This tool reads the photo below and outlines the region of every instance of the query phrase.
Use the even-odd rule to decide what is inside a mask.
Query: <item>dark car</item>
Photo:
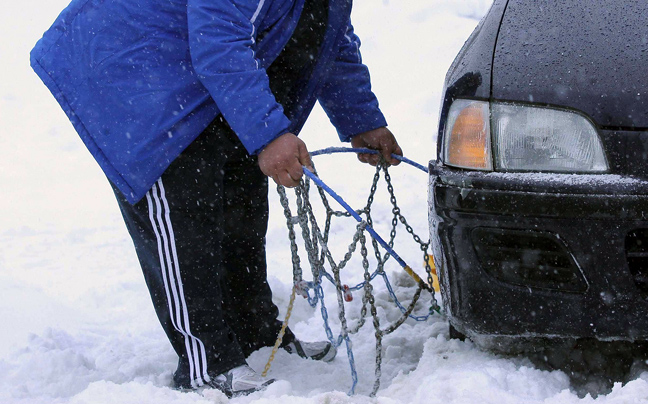
[[[497,0],[467,41],[447,73],[438,135],[438,160],[430,163],[430,217],[432,245],[440,276],[443,300],[453,335],[464,334],[483,347],[507,349],[540,339],[594,339],[604,341],[648,341],[648,21],[648,1],[584,0]]]

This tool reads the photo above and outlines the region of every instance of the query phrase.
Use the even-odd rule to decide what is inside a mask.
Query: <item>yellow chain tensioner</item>
[[[432,288],[433,286],[434,291],[438,292],[440,291],[440,287],[436,268],[433,256],[430,254],[426,254],[426,256],[427,266],[428,264],[432,274],[433,283]],[[425,261],[424,263],[424,267],[426,265]]]

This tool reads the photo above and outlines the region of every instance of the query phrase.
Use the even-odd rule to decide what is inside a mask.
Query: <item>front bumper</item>
[[[431,238],[441,282],[444,305],[452,326],[478,343],[487,347],[536,338],[595,338],[601,340],[648,340],[648,181],[615,175],[484,173],[453,169],[431,162],[430,169],[430,220]]]

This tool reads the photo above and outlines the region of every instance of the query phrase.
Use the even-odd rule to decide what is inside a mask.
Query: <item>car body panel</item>
[[[457,98],[467,98],[489,100],[491,91],[491,78],[493,55],[496,44],[497,34],[508,0],[495,0],[489,11],[479,23],[454,60],[446,76],[443,103],[440,116],[439,133],[442,133],[449,108],[453,100]],[[439,141],[437,156],[441,155],[440,150],[441,144]]]
[[[599,132],[610,168],[610,172],[622,175],[632,176],[645,179],[648,178],[648,131],[612,130],[601,130]]]
[[[646,63],[648,59],[648,1],[621,2],[614,0],[567,0],[558,2],[551,0],[510,0],[501,24],[494,57],[492,98],[499,100],[512,100],[554,105],[576,109],[586,114],[600,127],[629,128],[648,128],[648,81],[646,77]]]

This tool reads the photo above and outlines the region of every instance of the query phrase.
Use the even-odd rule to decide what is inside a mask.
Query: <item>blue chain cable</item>
[[[368,223],[365,228],[370,234],[401,266],[423,289],[430,290],[432,286],[426,284],[422,280],[405,262],[393,249]],[[358,213],[349,206],[347,202],[343,199],[317,176],[304,166],[301,167],[305,175],[315,182],[321,189],[323,189],[341,205],[345,208],[350,215],[359,223],[363,223],[363,220]]]
[[[377,150],[361,148],[335,147],[328,147],[330,148],[321,149],[310,153],[311,156],[323,155],[337,153],[346,153],[377,154],[381,153]],[[396,159],[400,161],[410,165],[423,171],[428,174],[428,168],[405,157],[395,154],[390,155]]]

